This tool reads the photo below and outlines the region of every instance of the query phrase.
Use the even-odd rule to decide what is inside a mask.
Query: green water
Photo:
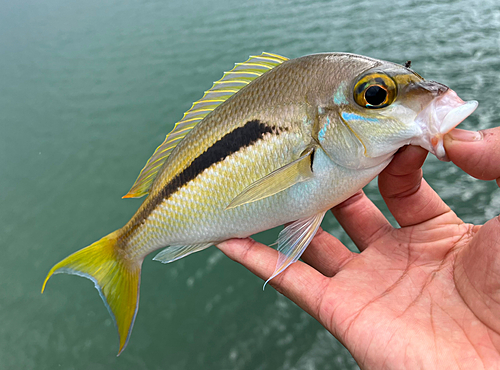
[[[357,367],[347,350],[310,317],[270,287],[263,292],[261,281],[213,248],[167,266],[146,259],[143,267],[140,308],[128,349],[117,359],[117,334],[109,316],[90,280],[61,274],[51,280],[44,295],[40,295],[41,284],[49,268],[65,256],[123,225],[138,208],[141,200],[122,200],[149,156],[180,117],[224,71],[251,55],[266,51],[292,57],[324,51],[348,51],[401,63],[412,59],[414,69],[427,78],[450,85],[465,100],[478,99],[480,108],[461,126],[480,129],[500,125],[500,5],[497,0],[465,1],[386,1],[382,3],[366,0],[355,1],[194,1],[0,0],[0,249],[0,369],[352,369]],[[481,223],[500,212],[500,194],[494,184],[473,180],[452,165],[430,158],[425,165],[425,176],[458,214],[468,221]],[[322,224],[345,242],[349,242],[332,216]],[[272,244],[277,233],[273,231],[258,235],[259,240]],[[372,199],[381,203],[374,183],[366,189]]]

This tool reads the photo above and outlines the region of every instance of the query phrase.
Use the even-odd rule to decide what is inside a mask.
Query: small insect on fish
[[[424,79],[406,66],[347,53],[330,53],[310,55],[291,60],[274,54],[264,53],[238,64],[218,81],[188,110],[147,162],[126,198],[148,196],[136,213],[126,225],[56,264],[49,272],[43,284],[42,293],[49,278],[56,273],[68,273],[87,277],[93,281],[117,326],[119,337],[119,354],[123,351],[129,339],[138,308],[139,286],[142,262],[154,250],[165,248],[153,258],[166,264],[233,237],[241,238],[290,222],[278,236],[279,259],[272,279],[300,257],[316,233],[327,210],[351,196],[366,185],[386,167],[397,150],[408,144],[419,145],[443,160],[447,160],[442,137],[473,112],[479,104],[475,101],[464,102],[446,85]]]

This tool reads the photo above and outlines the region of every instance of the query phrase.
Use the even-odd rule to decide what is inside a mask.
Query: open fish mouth
[[[444,135],[454,128],[475,111],[479,103],[475,100],[464,102],[453,90],[449,89],[445,92],[432,100],[417,116],[414,121],[423,129],[423,135],[411,143],[423,147],[433,154],[439,159],[443,161],[449,161],[444,148],[443,139]]]

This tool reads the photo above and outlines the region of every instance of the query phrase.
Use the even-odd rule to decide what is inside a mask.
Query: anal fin
[[[271,277],[265,282],[264,287],[272,279],[281,273],[290,265],[298,260],[312,240],[316,233],[325,215],[326,211],[325,211],[306,218],[297,220],[283,229],[280,233],[277,239],[279,255],[275,270]]]
[[[298,183],[308,180],[313,177],[312,168],[312,157],[314,152],[314,148],[309,148],[297,159],[290,163],[274,171],[253,183],[246,188],[232,200],[226,209],[234,208],[242,205],[260,200],[278,193]]]
[[[173,245],[166,248],[157,254],[152,260],[158,261],[164,263],[168,263],[173,262],[184,257],[188,255],[205,249],[213,245],[214,243],[211,242],[207,243],[203,243],[188,245],[179,246]]]

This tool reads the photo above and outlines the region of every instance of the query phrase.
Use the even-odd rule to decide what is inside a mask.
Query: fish
[[[279,256],[272,279],[298,260],[316,233],[326,212],[361,189],[382,171],[401,147],[411,144],[421,146],[443,161],[447,160],[442,137],[472,113],[478,105],[477,101],[464,102],[452,89],[440,83],[426,80],[411,69],[408,62],[403,65],[348,53],[321,53],[290,59],[272,53],[262,53],[237,64],[218,81],[188,110],[147,162],[125,198],[147,197],[126,225],[62,260],[51,268],[42,286],[42,294],[50,277],[58,273],[74,274],[91,279],[115,322],[119,336],[119,356],[128,343],[138,309],[141,268],[144,258],[152,252],[162,248],[153,260],[169,263],[232,238],[243,238],[280,225],[289,224],[280,233],[277,241]]]

